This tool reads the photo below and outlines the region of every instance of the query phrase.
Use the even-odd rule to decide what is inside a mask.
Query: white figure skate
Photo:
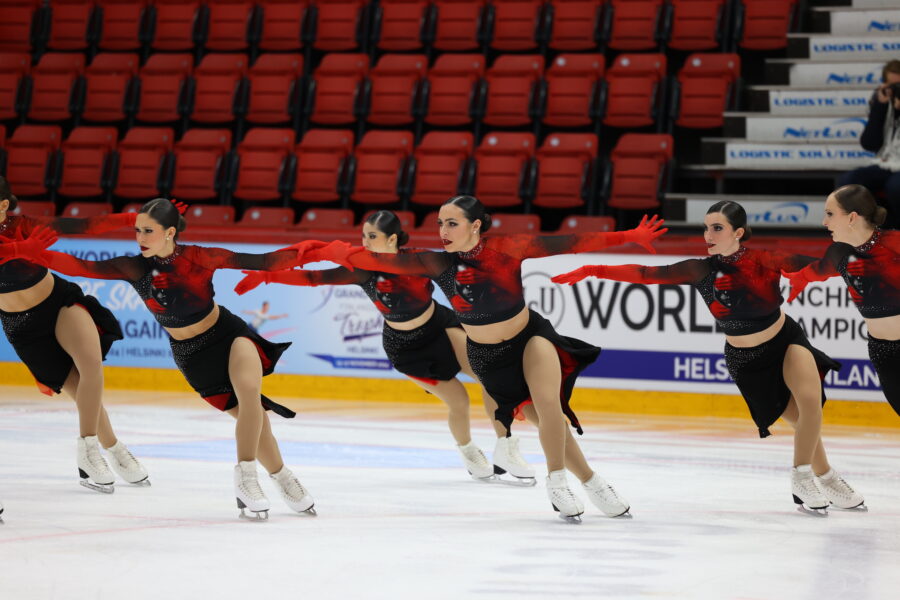
[[[97,436],[87,436],[77,438],[77,463],[81,485],[87,488],[104,493],[114,493],[114,477],[100,451],[100,446]]]
[[[241,509],[240,517],[255,520],[267,520],[270,504],[259,485],[255,461],[241,461],[234,467],[235,494],[238,508]],[[246,507],[253,515],[248,515],[243,511]]]

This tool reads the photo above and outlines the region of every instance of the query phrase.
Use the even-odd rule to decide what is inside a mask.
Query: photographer
[[[885,195],[885,203],[888,210],[888,220],[885,227],[900,228],[900,60],[891,60],[884,66],[882,78],[883,82],[876,90],[870,102],[868,122],[860,138],[860,144],[866,150],[877,153],[873,165],[856,169],[841,176],[838,185],[858,184],[866,187],[875,194],[883,190]]]

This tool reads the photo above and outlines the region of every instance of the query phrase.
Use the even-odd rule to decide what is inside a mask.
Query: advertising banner
[[[774,115],[797,116],[814,116],[831,115],[844,117],[853,115],[862,116],[867,115],[869,98],[870,99],[875,87],[871,89],[855,90],[795,90],[769,91],[769,110]]]
[[[834,143],[806,144],[726,142],[725,163],[728,167],[766,169],[802,169],[847,170],[866,165],[874,158],[874,154],[861,148],[857,143],[845,144]]]
[[[857,142],[862,133],[868,120],[864,117],[780,117],[768,116],[746,116],[745,121],[746,137],[748,141],[759,141],[768,142],[785,140],[790,141],[804,140],[809,142],[828,141],[836,141],[841,142],[850,141]]]
[[[882,11],[835,11],[830,13],[830,33],[840,35],[867,34],[895,34],[900,33],[900,10],[884,10]]]
[[[651,265],[670,264],[686,257],[606,254],[600,255],[566,255],[526,261],[522,267],[527,305],[546,316],[563,334],[583,339],[604,348],[599,360],[588,368],[578,384],[587,387],[727,393],[735,393],[722,358],[724,339],[698,294],[688,286],[630,284],[590,279],[573,286],[553,284],[549,277],[588,264],[617,264],[638,262]],[[359,287],[351,285],[307,288],[281,285],[263,285],[240,297],[232,289],[242,277],[241,271],[220,270],[215,274],[216,301],[244,319],[269,340],[294,342],[277,366],[278,373],[395,378],[402,377],[392,370],[381,346],[382,317]],[[814,344],[844,364],[843,370],[827,380],[832,398],[879,399],[877,379],[866,355],[865,325],[853,305],[842,280],[834,279],[811,286],[793,305],[784,308],[803,325]],[[113,346],[106,364],[116,366],[174,368],[166,334],[127,282],[70,278],[112,310],[121,323],[126,338]],[[61,238],[56,248],[93,261],[134,252],[134,242]],[[18,360],[5,338],[0,341],[0,361]],[[276,248],[262,245],[229,245],[240,252],[265,252]],[[446,304],[446,298],[437,290],[434,298]]]
[[[800,62],[792,64],[789,71],[789,80],[792,87],[834,87],[871,85],[873,89],[881,83],[881,72],[885,61],[867,61],[865,62],[852,62],[830,63]]]
[[[813,201],[803,200],[778,201],[748,200],[742,199],[741,204],[747,212],[748,222],[751,226],[780,227],[796,228],[800,227],[813,228],[820,228],[822,223],[824,202],[824,196]],[[685,220],[687,224],[701,225],[708,209],[713,202],[709,199],[698,199],[686,198],[685,203],[686,211]]]
[[[874,59],[889,60],[897,57],[900,53],[900,38],[895,34],[886,31],[883,36],[867,37],[852,36],[840,37],[827,34],[809,36],[809,57],[814,60],[828,60],[832,59],[851,60],[870,60]]]

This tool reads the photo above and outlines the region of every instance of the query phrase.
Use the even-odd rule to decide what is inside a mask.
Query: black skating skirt
[[[220,305],[219,319],[211,328],[199,335],[185,340],[176,340],[170,337],[170,344],[176,365],[194,390],[210,404],[220,410],[225,411],[234,408],[238,403],[228,372],[230,350],[235,339],[243,337],[249,339],[256,346],[262,363],[264,376],[271,374],[282,353],[290,346],[291,342],[273,343],[254,333],[244,321]],[[296,413],[261,394],[262,406],[286,418],[293,418]]]
[[[114,341],[124,339],[120,325],[111,311],[101,305],[95,297],[84,294],[79,285],[54,275],[53,291],[45,300],[28,310],[19,312],[0,312],[0,321],[7,338],[19,357],[31,372],[42,392],[46,394],[59,393],[74,365],[72,358],[57,341],[55,330],[60,309],[77,305],[86,310],[97,327],[102,354],[104,360]]]
[[[579,422],[569,403],[577,376],[600,355],[601,349],[577,339],[560,335],[548,320],[531,309],[527,326],[513,338],[496,344],[482,344],[467,338],[467,354],[473,370],[488,393],[499,404],[494,417],[506,427],[508,436],[513,420],[523,405],[531,401],[523,364],[525,347],[532,337],[542,337],[550,341],[555,347],[560,360],[562,379],[560,394],[561,408],[578,434],[584,433]]]
[[[822,380],[829,370],[839,371],[841,365],[811,344],[802,328],[794,319],[786,315],[783,327],[772,339],[757,346],[746,348],[735,347],[726,342],[724,353],[728,370],[746,402],[753,420],[758,428],[760,437],[764,438],[770,435],[769,428],[785,411],[792,395],[784,379],[783,368],[785,355],[789,345],[799,345],[809,350],[813,356]],[[822,387],[822,403],[825,403],[824,385]]]
[[[462,328],[454,312],[441,304],[434,303],[435,309],[431,318],[420,327],[410,330],[397,330],[385,324],[383,330],[383,346],[386,354],[397,371],[412,378],[434,385],[439,381],[447,381],[453,379],[461,370],[446,329],[451,328]]]
[[[900,340],[895,341],[883,340],[869,336],[868,345],[869,357],[878,375],[884,395],[896,413],[900,416]]]

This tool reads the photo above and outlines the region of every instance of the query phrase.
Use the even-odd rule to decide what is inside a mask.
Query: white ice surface
[[[410,405],[380,414],[378,405],[368,404],[357,414],[337,402],[334,410],[303,411],[291,421],[272,417],[286,460],[316,498],[317,518],[290,513],[260,468],[262,484],[273,505],[268,523],[239,520],[232,493],[233,425],[231,419],[205,407],[109,406],[116,432],[149,469],[153,487],[139,488],[117,483],[115,494],[101,495],[78,486],[74,461],[75,415],[72,404],[37,400],[30,389],[12,398],[5,387],[0,408],[0,499],[6,508],[0,531],[0,600],[41,599],[306,599],[656,598],[702,600],[900,599],[900,435],[896,431],[830,427],[824,434],[833,465],[866,497],[870,513],[833,510],[826,519],[797,513],[788,490],[791,437],[784,428],[766,440],[758,440],[750,422],[587,415],[582,447],[595,468],[632,503],[633,520],[606,518],[588,502],[582,525],[569,525],[557,518],[546,500],[539,445],[533,428],[518,426],[526,456],[539,468],[540,485],[526,489],[469,480],[438,411]],[[476,420],[473,439],[490,454],[494,439],[484,420]],[[570,474],[572,489],[584,499],[583,491]]]

